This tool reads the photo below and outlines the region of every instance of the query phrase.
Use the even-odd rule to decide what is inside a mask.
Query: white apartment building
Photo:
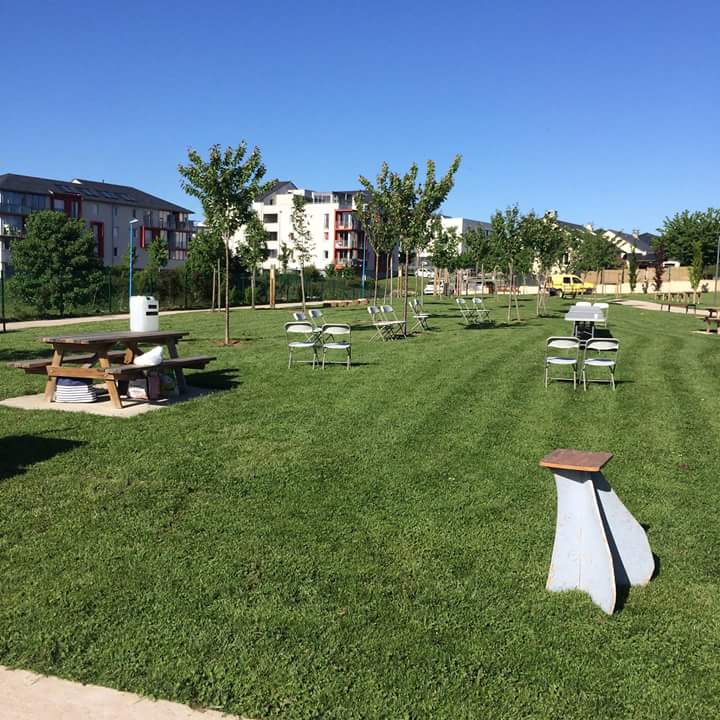
[[[313,257],[309,263],[322,271],[331,264],[338,268],[348,265],[369,276],[374,275],[375,255],[370,243],[366,241],[355,215],[353,199],[363,191],[358,190],[322,192],[299,188],[292,181],[281,181],[265,194],[258,198],[253,207],[263,222],[268,234],[268,258],[263,264],[264,268],[281,267],[280,257],[283,243],[292,250],[294,246],[294,234],[292,224],[293,197],[300,194],[306,198],[305,212],[313,243]],[[244,227],[233,237],[236,246],[244,240]],[[296,258],[290,257],[288,268],[297,269],[299,265]],[[380,272],[385,268],[381,261]]]
[[[458,253],[464,253],[466,249],[462,240],[462,234],[468,230],[474,228],[481,228],[485,233],[487,237],[490,233],[491,229],[491,225],[487,222],[460,217],[452,217],[441,215],[440,219],[443,230],[455,229],[458,239]],[[432,247],[428,248],[420,252],[416,261],[416,267],[432,267],[432,263],[430,259],[432,255]]]

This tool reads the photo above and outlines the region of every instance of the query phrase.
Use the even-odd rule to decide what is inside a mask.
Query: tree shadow
[[[57,455],[74,449],[83,445],[83,442],[61,438],[46,437],[37,435],[16,435],[0,438],[0,481],[26,472],[31,465],[48,460]]]
[[[17,362],[25,360],[44,359],[49,357],[48,351],[43,352],[42,349],[36,350],[28,350],[0,349],[0,364]]]
[[[236,369],[220,369],[204,372],[197,372],[187,375],[188,384],[197,387],[218,390],[229,390],[238,387],[242,384],[238,377],[239,371]]]

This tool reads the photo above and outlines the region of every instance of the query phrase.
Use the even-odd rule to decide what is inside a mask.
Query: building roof
[[[76,179],[68,181],[27,176],[7,173],[0,175],[0,190],[48,195],[53,194],[76,194],[89,201],[108,202],[121,205],[176,212],[191,213],[191,210],[162,199],[133,187],[83,179]]]
[[[259,195],[255,198],[255,202],[263,202],[268,198],[274,195],[291,191],[297,189],[297,186],[291,181],[288,180],[284,181],[278,181],[268,190],[266,192]]]

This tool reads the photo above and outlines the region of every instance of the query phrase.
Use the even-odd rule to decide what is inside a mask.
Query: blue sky
[[[286,2],[20,3],[0,0],[3,22],[3,107],[0,113],[0,171],[63,178],[82,177],[129,184],[198,210],[198,204],[183,194],[176,169],[189,145],[205,151],[212,143],[235,144],[243,138],[262,149],[269,175],[315,189],[351,189],[360,173],[374,177],[383,159],[398,170],[433,157],[443,169],[457,151],[464,156],[455,187],[443,210],[451,214],[486,220],[493,210],[517,202],[523,210],[556,208],[564,219],[623,229],[654,230],[668,213],[719,205],[720,155],[720,4],[713,2],[504,2],[384,3]]]

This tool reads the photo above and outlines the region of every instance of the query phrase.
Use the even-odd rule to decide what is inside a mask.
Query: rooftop
[[[48,195],[56,194],[77,195],[86,200],[102,202],[109,202],[119,205],[136,206],[144,208],[176,212],[191,213],[191,210],[162,199],[133,187],[85,179],[74,179],[69,181],[36,177],[8,173],[0,175],[0,190]]]

